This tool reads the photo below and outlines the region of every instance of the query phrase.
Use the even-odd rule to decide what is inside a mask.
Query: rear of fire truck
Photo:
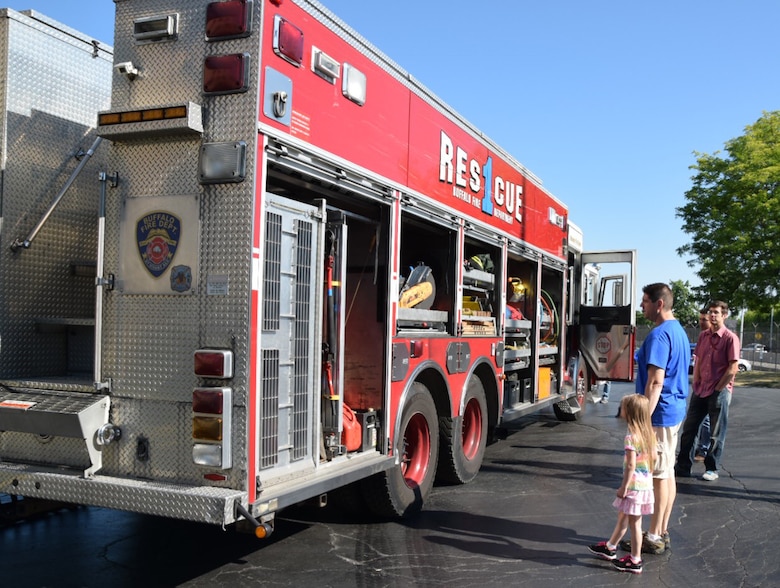
[[[252,273],[259,265],[254,204],[258,85],[258,60],[260,7],[251,2],[208,3],[197,1],[117,0],[114,64],[101,74],[111,82],[111,101],[82,105],[93,128],[99,111],[98,131],[109,159],[102,174],[92,176],[94,189],[78,221],[57,210],[37,241],[27,245],[24,233],[35,224],[31,215],[17,214],[21,240],[15,251],[3,251],[3,320],[3,397],[0,406],[0,491],[30,497],[101,506],[223,525],[234,522],[248,505],[249,490],[256,492],[256,480],[248,478],[247,433],[248,388],[259,384],[250,380],[249,363],[261,359],[255,355],[257,296]],[[45,260],[65,245],[71,248],[63,259],[87,259],[55,272],[32,262],[33,255]],[[79,62],[53,69],[77,77],[85,75]],[[61,293],[64,279],[87,286],[80,291]],[[231,78],[233,60],[242,60],[241,79]],[[58,90],[56,81],[38,87],[42,96]],[[39,44],[39,59],[57,60]],[[27,279],[42,291],[21,290]],[[312,343],[299,353],[316,357]]]

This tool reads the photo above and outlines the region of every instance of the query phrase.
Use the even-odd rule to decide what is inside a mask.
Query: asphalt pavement
[[[780,390],[737,387],[731,407],[729,431],[720,479],[712,483],[696,478],[678,480],[678,497],[670,529],[672,549],[661,555],[646,555],[642,575],[620,573],[588,552],[587,545],[608,537],[617,516],[611,504],[621,476],[623,421],[613,418],[620,398],[634,385],[616,384],[609,404],[589,404],[580,422],[557,422],[551,411],[523,418],[505,439],[489,446],[481,473],[467,486],[436,486],[423,512],[408,521],[380,522],[333,508],[296,507],[280,514],[273,537],[265,541],[208,526],[94,508],[63,509],[0,529],[0,572],[3,586],[34,587],[174,586],[205,587],[278,586],[359,587],[432,586],[652,586],[763,587],[780,585],[780,558],[775,550],[780,541],[780,496],[777,422],[780,417]],[[703,465],[695,464],[693,472],[701,476]]]

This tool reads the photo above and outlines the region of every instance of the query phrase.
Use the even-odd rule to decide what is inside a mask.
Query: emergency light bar
[[[113,140],[145,135],[198,134],[202,134],[203,130],[201,106],[188,101],[184,104],[165,106],[158,106],[142,109],[123,111],[107,111],[98,114],[98,135]]]
[[[185,106],[175,106],[177,107],[161,108],[111,113],[104,113],[99,115],[99,124],[107,125],[112,124],[119,124],[125,122],[136,122],[152,120],[159,120],[179,118],[184,118],[187,114],[187,110]]]

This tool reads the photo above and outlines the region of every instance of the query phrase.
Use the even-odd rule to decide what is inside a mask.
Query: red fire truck
[[[40,227],[41,239],[50,230],[51,246],[39,253],[31,239],[17,238],[2,261],[19,276],[52,272],[49,266],[87,257],[91,262],[70,265],[95,281],[60,284],[64,291],[18,316],[11,294],[3,297],[4,330],[13,316],[17,337],[3,336],[0,397],[0,492],[225,525],[238,523],[265,537],[281,508],[346,490],[379,515],[404,516],[422,507],[436,479],[465,484],[476,476],[492,433],[515,419],[546,408],[564,420],[578,418],[589,387],[599,379],[631,380],[633,371],[635,252],[582,252],[582,233],[569,221],[567,208],[530,172],[319,3],[307,0],[117,0],[110,109],[99,112],[96,132],[107,155],[85,223],[64,221]],[[91,303],[67,317],[74,299]],[[23,232],[34,224],[25,216],[16,225]],[[57,237],[79,229],[78,240]],[[14,292],[34,301],[37,291]]]

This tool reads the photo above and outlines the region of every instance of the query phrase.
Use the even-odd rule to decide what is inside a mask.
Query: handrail
[[[102,141],[102,137],[98,136],[95,140],[90,148],[84,155],[78,165],[54,199],[48,209],[32,230],[24,240],[17,239],[11,244],[10,248],[14,252],[21,248],[28,249],[38,233],[56,208],[89,159],[94,153]]]
[[[118,172],[110,176],[105,172],[101,172],[99,176],[100,184],[100,197],[98,219],[98,235],[95,285],[97,289],[95,301],[95,328],[94,335],[95,339],[94,352],[94,385],[96,390],[100,392],[109,392],[111,387],[110,379],[102,380],[102,361],[103,305],[104,289],[113,289],[113,275],[108,278],[103,278],[104,268],[105,244],[105,227],[107,188],[109,182],[112,187],[116,187],[118,183]]]

